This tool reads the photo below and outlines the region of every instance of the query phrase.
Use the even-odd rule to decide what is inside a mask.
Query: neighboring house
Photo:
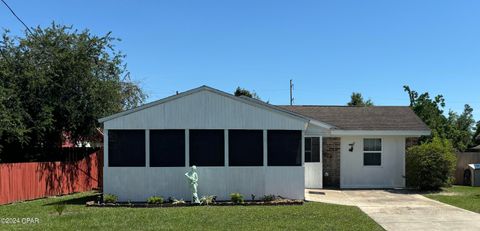
[[[478,151],[480,151],[480,145],[478,145],[474,147],[471,149]],[[476,138],[476,141],[479,141],[476,143],[480,142],[480,136],[479,134]]]
[[[84,141],[79,141],[75,142],[72,140],[69,132],[63,132],[62,136],[63,136],[62,148],[77,148],[81,147],[88,148],[99,148],[103,146],[103,135],[104,135],[100,128],[96,128],[97,132],[95,136],[94,137],[90,137],[88,140]]]
[[[259,196],[273,194],[295,199],[304,199],[304,188],[340,187],[345,188],[390,188],[405,187],[405,149],[407,144],[415,140],[410,138],[430,134],[429,128],[407,107],[351,107],[319,106],[276,106],[245,97],[239,97],[205,86],[143,105],[137,108],[100,119],[104,126],[104,192],[118,195],[120,200],[144,201],[151,195],[190,199],[190,191],[184,175],[192,164],[198,166],[199,182],[199,195],[217,195],[219,200],[228,199],[230,193],[237,192],[244,194],[247,198],[252,194]]]
[[[476,146],[472,148],[471,149],[478,152],[480,151],[480,145],[479,145],[477,146]]]

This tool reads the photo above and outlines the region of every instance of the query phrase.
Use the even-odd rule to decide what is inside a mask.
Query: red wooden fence
[[[10,163],[0,164],[0,204],[5,204],[24,200],[28,200],[50,196],[61,195],[77,192],[88,191],[101,186],[101,164],[97,155],[101,155],[101,152],[96,152],[77,162],[42,162],[20,163]]]

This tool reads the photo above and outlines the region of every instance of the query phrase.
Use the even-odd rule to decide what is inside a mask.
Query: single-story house
[[[239,192],[249,198],[251,194],[260,196],[272,194],[294,199],[303,199],[305,188],[337,187],[342,188],[405,188],[405,149],[419,137],[430,134],[430,130],[414,113],[409,107],[388,106],[362,107],[332,106],[277,106],[246,97],[238,97],[207,86],[203,86],[138,107],[100,119],[104,127],[104,192],[117,195],[119,200],[142,201],[153,195],[187,199],[192,198],[189,186],[184,175],[192,165],[196,165],[199,177],[199,196],[215,194],[219,200],[228,199],[230,193]]]

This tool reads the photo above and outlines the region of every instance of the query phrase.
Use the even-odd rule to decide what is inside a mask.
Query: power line
[[[34,34],[33,33],[30,29],[21,19],[13,10],[4,0],[1,0],[3,3],[10,11],[17,19],[18,20],[19,20],[30,33],[30,34]]]

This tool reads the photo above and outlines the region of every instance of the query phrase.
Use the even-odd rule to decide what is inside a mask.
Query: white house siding
[[[109,120],[104,123],[105,155],[104,178],[104,192],[117,195],[121,201],[145,201],[149,196],[160,195],[166,198],[173,197],[180,199],[190,200],[191,194],[184,174],[188,171],[189,167],[148,167],[148,134],[146,138],[147,162],[147,167],[108,167],[108,130],[114,129],[253,129],[264,130],[264,166],[254,167],[227,167],[228,161],[228,140],[225,140],[225,167],[198,167],[199,181],[199,196],[210,195],[216,195],[220,201],[229,199],[229,194],[235,192],[243,193],[247,199],[254,193],[258,197],[269,194],[273,194],[295,199],[303,199],[305,186],[303,160],[302,156],[302,166],[276,167],[270,167],[266,166],[267,147],[266,130],[305,130],[308,121],[304,119],[270,109],[256,106],[233,99],[210,91],[204,90],[129,114]],[[188,130],[186,134],[186,164],[189,160],[188,137]],[[304,133],[302,132],[302,144]]]
[[[229,193],[238,192],[244,195],[246,199],[250,199],[251,194],[255,194],[259,198],[268,194],[280,195],[289,198],[304,199],[304,168],[298,167],[198,167],[199,183],[199,196],[210,195],[217,195],[219,200],[229,200]],[[116,167],[114,168],[108,168],[104,175],[105,180],[104,189],[104,193],[111,193],[119,196],[119,200],[124,201],[145,201],[149,196],[156,195],[160,195],[166,198],[170,196],[180,199],[191,200],[191,193],[184,175],[190,168],[184,167],[160,167],[156,168],[126,167]]]
[[[390,188],[405,187],[405,136],[348,136],[343,136],[341,139],[341,164],[340,184],[341,188]],[[363,138],[382,138],[382,166],[363,166]],[[348,151],[351,143],[355,143],[353,152]]]
[[[205,90],[204,90],[170,101],[107,121],[103,124],[105,129],[271,129],[302,130],[306,129],[306,120],[302,120],[297,117],[252,105]]]

